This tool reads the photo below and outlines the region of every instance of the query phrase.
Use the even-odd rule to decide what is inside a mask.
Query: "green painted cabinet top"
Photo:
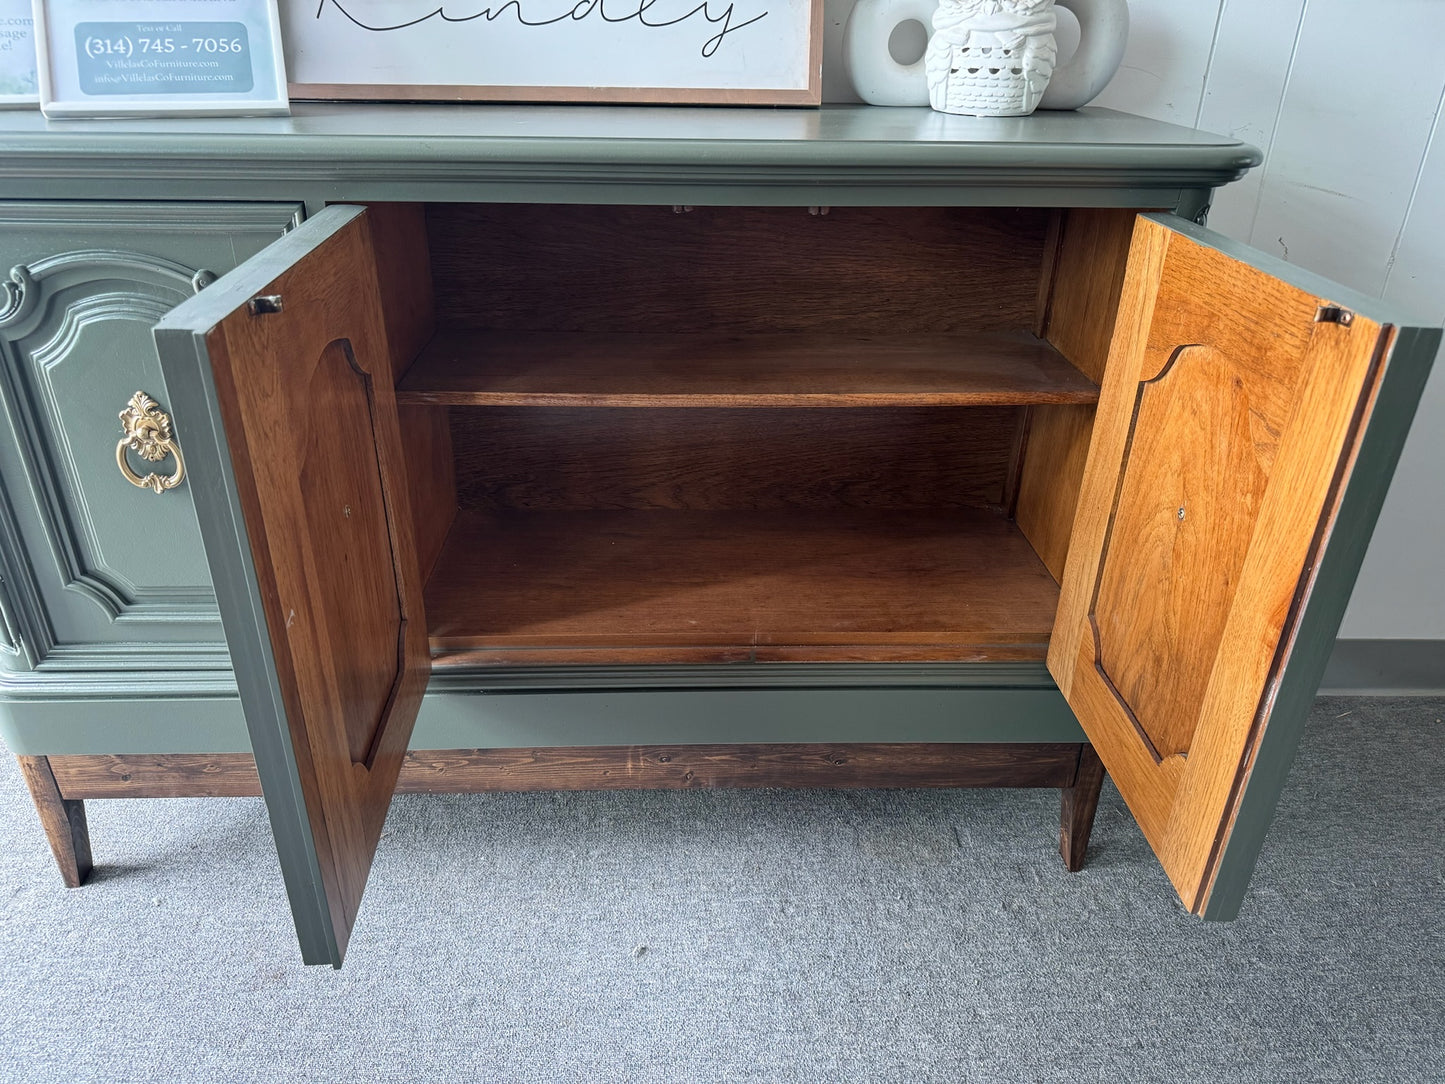
[[[1236,179],[1262,159],[1258,150],[1237,140],[1097,108],[1019,118],[968,118],[915,109],[844,106],[796,110],[643,107],[363,105],[299,104],[291,117],[47,122],[37,112],[0,113],[0,199],[38,195],[254,198],[272,186],[316,189],[319,199],[482,199],[585,202],[605,193],[610,202],[814,203],[1174,206],[1184,190],[1206,190]]]

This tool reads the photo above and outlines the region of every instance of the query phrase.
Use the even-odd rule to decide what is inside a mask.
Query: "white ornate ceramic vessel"
[[[1035,110],[1053,73],[1057,57],[1055,0],[942,0],[932,19],[934,31],[927,46],[925,65],[930,104],[940,112],[987,116],[1024,116]]]
[[[1097,95],[1117,70],[1128,36],[1127,0],[1056,0],[1076,15],[1080,25],[1080,44],[1070,62],[1057,68],[1055,0],[858,0],[845,28],[844,56],[855,90],[864,101],[880,105],[930,105],[937,111],[978,116],[1022,116],[1039,109],[1076,109]],[[931,22],[933,29],[925,55],[915,64],[900,64],[889,54],[887,42],[894,29],[905,21]]]

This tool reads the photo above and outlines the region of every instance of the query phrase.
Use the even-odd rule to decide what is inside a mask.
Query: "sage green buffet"
[[[19,760],[66,883],[80,886],[91,866],[86,799],[264,793],[305,961],[340,964],[393,791],[639,786],[1019,785],[1059,788],[1064,864],[1079,869],[1106,767],[1188,908],[1210,919],[1235,917],[1440,336],[1399,313],[1205,230],[1210,194],[1261,161],[1241,142],[1095,108],[1001,120],[862,106],[812,110],[300,104],[289,118],[47,123],[36,113],[0,113],[0,734]]]

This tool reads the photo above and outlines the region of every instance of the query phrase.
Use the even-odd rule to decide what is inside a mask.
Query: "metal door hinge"
[[[1346,327],[1351,326],[1355,318],[1355,313],[1351,310],[1339,306],[1325,305],[1318,308],[1315,319],[1316,323],[1336,323]]]
[[[273,314],[282,312],[284,307],[282,295],[259,295],[249,300],[247,308],[251,315]]]

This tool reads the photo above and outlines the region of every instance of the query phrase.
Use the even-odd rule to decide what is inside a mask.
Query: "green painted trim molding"
[[[442,672],[433,676],[412,743],[413,748],[514,747],[598,744],[602,729],[623,743],[766,741],[1074,741],[1086,740],[1041,665],[904,666],[893,669],[863,665],[808,667],[781,664],[763,671],[742,668],[703,677],[698,668],[583,668],[549,671]],[[0,690],[0,735],[14,755],[52,755],[249,752],[250,745],[230,672],[170,674],[176,688],[163,697],[134,696],[137,676],[45,674],[11,674]],[[1340,640],[1335,644],[1320,692],[1332,695],[1445,695],[1445,640]],[[97,713],[98,699],[111,706]]]
[[[410,744],[413,749],[486,748],[535,748],[612,745],[850,742],[1081,742],[1087,740],[1058,690],[1044,687],[781,688],[611,689],[510,692],[428,692]],[[252,748],[238,696],[226,697],[116,700],[99,711],[94,701],[56,699],[0,702],[0,734],[13,755],[68,755],[250,752]]]
[[[1261,163],[1261,151],[1236,139],[1093,107],[1020,118],[970,118],[914,109],[844,106],[791,110],[640,106],[444,105],[335,103],[295,105],[290,117],[47,122],[35,111],[0,112],[0,199],[304,199],[315,208],[327,202],[388,200],[776,205],[905,205],[1181,207]]]

